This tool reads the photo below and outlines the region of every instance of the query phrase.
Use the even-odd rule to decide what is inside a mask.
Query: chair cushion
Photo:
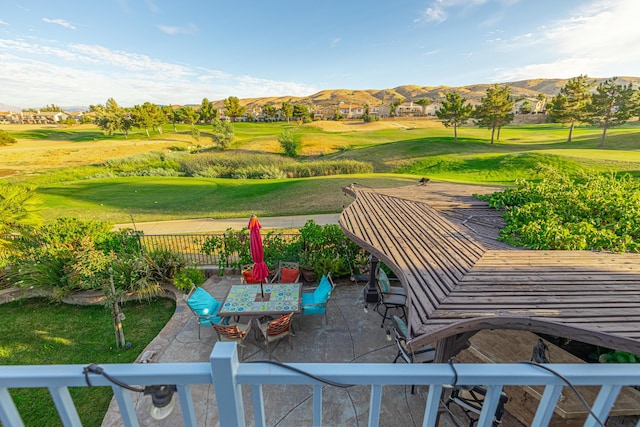
[[[186,303],[192,308],[194,312],[201,316],[209,316],[214,315],[217,313],[220,306],[220,302],[216,301],[208,292],[201,288],[197,288],[196,290]]]
[[[244,279],[245,277],[245,282],[248,284],[257,284],[261,282],[252,275],[252,271],[248,270],[249,271],[243,271]]]
[[[315,304],[316,303],[323,303],[328,301],[332,289],[331,285],[326,275],[323,275],[318,286],[313,294]]]
[[[302,309],[303,315],[320,314],[324,314],[326,310],[326,305],[313,305],[317,304],[314,298],[314,293],[302,293]]]
[[[389,278],[385,272],[381,267],[379,270],[378,279],[382,293],[388,293],[390,288]]]
[[[299,271],[300,270],[283,267],[281,271],[280,283],[296,283],[299,275]]]

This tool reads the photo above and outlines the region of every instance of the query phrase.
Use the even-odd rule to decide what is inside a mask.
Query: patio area
[[[286,339],[278,343],[272,350],[272,360],[287,363],[313,362],[370,363],[391,363],[397,354],[395,342],[387,337],[385,329],[380,327],[380,317],[370,304],[366,313],[362,295],[363,284],[355,284],[346,279],[336,280],[336,286],[328,305],[328,325],[324,325],[322,316],[296,316],[292,351]],[[199,341],[197,323],[183,301],[179,298],[175,315],[162,331],[140,356],[137,362],[142,363],[144,358],[150,363],[189,362],[207,362],[217,337],[213,328],[202,326]],[[265,386],[264,391],[266,421],[269,426],[293,426],[312,425],[312,388],[308,386]],[[323,395],[323,425],[346,426],[366,425],[369,411],[370,387],[358,386],[346,389],[326,386]],[[409,426],[420,425],[426,403],[426,388],[417,386],[415,394],[411,394],[411,386],[389,386],[384,388],[380,425],[398,425]],[[192,391],[198,425],[219,425],[217,405],[213,385],[192,385]],[[167,419],[158,422],[149,416],[149,397],[132,394],[141,426],[173,426],[183,424],[179,404]],[[213,276],[202,286],[218,300],[223,300],[230,286],[240,282],[240,276],[226,275],[222,278]],[[243,362],[264,360],[268,357],[262,342],[257,340],[252,336],[246,340]],[[116,403],[112,402],[110,409],[103,422],[103,427],[122,426]],[[502,425],[506,427],[521,427],[519,423],[506,413]],[[248,404],[245,408],[247,425],[255,425],[251,406]],[[439,426],[454,426],[447,415],[443,415]],[[245,397],[250,403],[251,393],[249,387],[243,386]]]

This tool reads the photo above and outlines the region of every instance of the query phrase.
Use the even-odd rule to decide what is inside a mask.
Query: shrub
[[[640,182],[627,175],[620,177],[613,175],[594,175],[580,174],[573,178],[547,167],[543,172],[543,179],[537,183],[522,180],[517,182],[517,187],[487,196],[477,196],[488,201],[491,207],[506,209],[504,215],[507,224],[500,234],[502,240],[512,245],[538,249],[593,250],[604,250],[618,252],[640,252]]]
[[[0,130],[0,146],[3,145],[16,144],[17,140],[10,135],[6,131]]]
[[[188,293],[192,286],[200,287],[204,283],[205,279],[205,274],[203,270],[198,268],[194,265],[191,265],[184,268],[177,272],[174,278],[174,286],[185,293]]]
[[[289,157],[297,157],[301,146],[301,141],[296,141],[289,129],[285,129],[278,138],[278,140],[283,150],[285,155]]]

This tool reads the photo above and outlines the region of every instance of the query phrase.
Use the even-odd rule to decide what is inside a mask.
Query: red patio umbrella
[[[256,216],[252,215],[249,222],[248,227],[250,231],[250,250],[252,258],[254,262],[254,266],[252,274],[254,278],[260,281],[261,293],[262,298],[264,299],[263,282],[268,276],[269,272],[264,260],[264,252],[262,238],[260,232],[261,225]]]

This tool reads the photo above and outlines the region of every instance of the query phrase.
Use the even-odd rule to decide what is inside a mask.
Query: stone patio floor
[[[281,362],[391,363],[397,354],[395,343],[380,326],[381,318],[370,304],[366,312],[362,296],[363,284],[355,284],[346,280],[339,280],[328,304],[328,325],[324,325],[322,316],[296,316],[292,351],[286,339],[279,342],[272,350],[272,359]],[[198,327],[194,317],[180,297],[174,316],[140,356],[153,351],[150,363],[208,362],[210,353],[217,339],[215,332],[211,327],[201,327],[201,339],[198,339]],[[295,386],[264,386],[266,423],[269,427],[312,426],[312,387]],[[351,426],[368,425],[370,387],[358,386],[345,389],[327,386],[323,392],[323,426]],[[411,385],[384,387],[380,426],[420,426],[426,400],[426,387],[416,387],[416,394],[411,394]],[[213,385],[195,385],[191,387],[198,425],[207,426],[219,426],[219,421]],[[150,398],[132,393],[141,426],[182,426],[181,410],[178,404],[167,419],[160,421],[153,420],[149,415]],[[203,286],[217,299],[223,300],[230,285],[239,282],[239,276],[228,275],[221,277],[210,277]],[[261,342],[255,341],[252,332],[246,343],[243,361],[267,360],[267,354]],[[112,427],[123,425],[114,399],[101,426]],[[247,425],[254,425],[250,387],[243,386]],[[502,425],[506,427],[515,427],[521,425],[507,414]],[[445,414],[441,419],[440,426],[455,426]]]

